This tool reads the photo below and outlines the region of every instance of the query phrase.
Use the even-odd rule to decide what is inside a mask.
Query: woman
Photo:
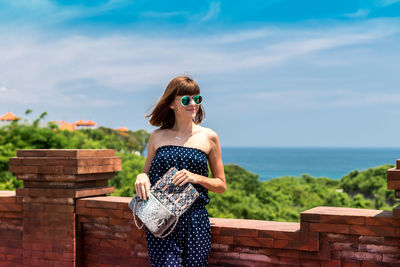
[[[158,238],[146,229],[146,242],[148,249],[151,266],[207,266],[211,245],[211,230],[208,213],[204,206],[209,203],[208,190],[222,194],[226,188],[225,176],[221,156],[221,150],[218,136],[213,130],[200,126],[200,122],[204,119],[204,111],[201,105],[202,98],[198,84],[188,76],[179,76],[170,81],[163,94],[151,113],[147,116],[151,125],[159,127],[151,134],[148,145],[148,151],[143,173],[138,175],[135,184],[136,192],[141,199],[148,200],[150,186],[155,184],[160,177],[174,165],[179,171],[174,175],[172,182],[177,186],[191,182],[201,195],[190,208],[181,216],[177,225],[171,234],[164,238]],[[214,178],[208,178],[208,172],[207,159]]]

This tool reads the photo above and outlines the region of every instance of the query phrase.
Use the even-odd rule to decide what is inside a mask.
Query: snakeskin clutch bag
[[[199,196],[198,192],[190,182],[182,186],[176,186],[172,184],[172,178],[178,170],[174,167],[171,167],[163,176],[163,177],[158,180],[153,187],[153,192],[155,197],[159,199],[161,203],[176,216],[179,217],[194,203]]]
[[[144,224],[148,230],[158,237],[163,238],[169,235],[176,226],[180,216],[187,211],[199,196],[198,192],[191,183],[188,183],[183,186],[174,186],[172,183],[172,177],[178,170],[174,167],[172,167],[162,176],[150,190],[150,198],[145,202],[136,194],[129,203],[129,208],[132,210],[136,226],[141,230]],[[139,227],[136,220],[137,215],[143,224]],[[167,234],[161,235],[173,224],[174,224],[171,230]]]
[[[136,226],[140,229],[145,225],[149,231],[153,233],[155,236],[162,237],[161,234],[163,234],[173,223],[178,221],[175,215],[172,213],[150,192],[149,200],[145,202],[140,199],[137,194],[129,203],[129,207],[134,213],[134,217]],[[135,214],[143,223],[141,227],[137,225]]]

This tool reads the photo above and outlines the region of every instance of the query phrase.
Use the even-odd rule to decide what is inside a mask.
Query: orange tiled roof
[[[74,131],[75,129],[75,125],[73,123],[69,123],[65,121],[53,121],[53,122],[58,124],[60,129],[61,130],[65,130]]]
[[[87,121],[85,121],[81,119],[73,123],[74,125],[79,126],[92,126],[98,124],[96,123],[95,122],[91,120]]]
[[[73,123],[75,125],[87,125],[87,122],[81,119]]]
[[[75,130],[75,126],[74,124],[63,121],[62,120],[60,127],[61,130],[68,130],[73,131]]]
[[[93,125],[93,126],[97,124],[97,123],[91,120],[89,120],[88,122],[87,120],[87,125]]]
[[[125,132],[129,131],[129,129],[123,126],[122,126],[116,130],[120,131]]]
[[[15,119],[20,120],[22,119],[18,117],[11,112],[7,112],[7,113],[1,116],[0,115],[0,120],[7,121],[11,121]]]

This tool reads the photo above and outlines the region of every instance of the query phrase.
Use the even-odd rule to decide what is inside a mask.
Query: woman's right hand
[[[145,173],[140,173],[137,177],[135,182],[135,186],[136,194],[143,200],[148,200],[150,196],[150,192],[149,194],[150,188],[150,181],[148,175]]]

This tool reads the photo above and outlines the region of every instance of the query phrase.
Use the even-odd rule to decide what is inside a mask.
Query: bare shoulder
[[[215,131],[210,128],[199,126],[201,127],[201,131],[207,136],[207,138],[211,144],[214,144],[218,142],[218,135]]]
[[[213,137],[217,136],[217,133],[213,130],[211,128],[203,127],[201,126],[203,131],[205,131],[203,132],[210,136],[215,136]]]
[[[162,135],[165,130],[160,128],[156,129],[152,132],[152,135],[154,135],[154,137],[158,137],[158,136]]]
[[[158,139],[159,138],[161,138],[167,134],[168,134],[169,130],[170,129],[163,129],[159,128],[155,130],[154,130],[152,134],[154,135],[154,137]]]
[[[156,129],[152,132],[150,137],[149,144],[150,145],[152,146],[154,150],[157,148],[164,135],[165,135],[166,129],[162,129],[158,128],[159,129]]]

